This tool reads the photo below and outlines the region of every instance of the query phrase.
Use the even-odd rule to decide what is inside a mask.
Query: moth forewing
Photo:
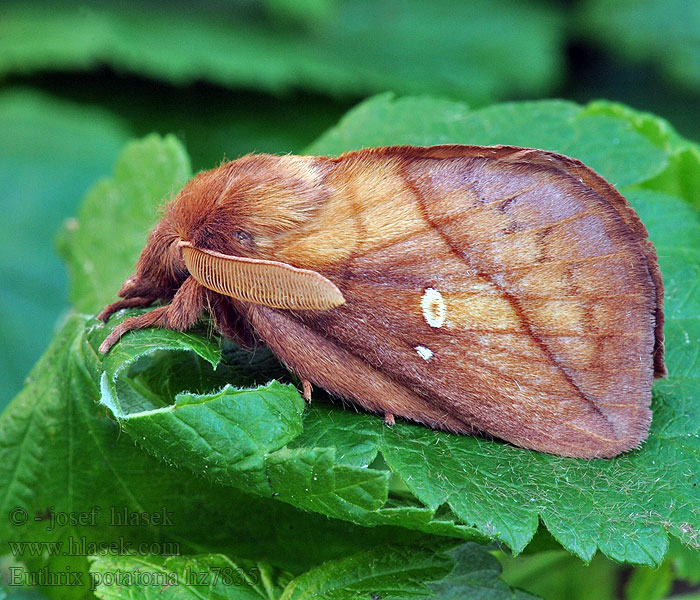
[[[570,456],[611,456],[635,447],[646,437],[651,415],[649,407],[653,374],[664,375],[653,359],[664,355],[658,321],[663,291],[655,255],[637,215],[613,187],[579,162],[539,150],[447,146],[431,148],[392,148],[367,151],[361,159],[373,173],[390,170],[397,187],[392,196],[410,204],[399,213],[422,216],[409,235],[391,222],[399,210],[383,211],[376,209],[370,183],[353,181],[352,208],[361,252],[345,263],[343,290],[347,302],[342,311],[303,315],[304,323],[432,402],[448,415],[517,445]],[[417,414],[413,406],[405,405],[403,415],[442,428],[447,419]],[[343,394],[372,409],[361,380]],[[367,248],[362,233],[386,231],[385,238]],[[342,179],[344,166],[341,156],[335,178]],[[291,362],[283,347],[274,351]],[[351,164],[356,152],[344,157]]]

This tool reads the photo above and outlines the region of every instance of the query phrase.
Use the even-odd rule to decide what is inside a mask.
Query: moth
[[[455,433],[486,434],[525,448],[572,457],[610,457],[639,446],[648,434],[652,382],[665,375],[663,338],[663,286],[656,253],[637,214],[615,188],[580,161],[543,150],[506,146],[443,145],[430,147],[401,146],[364,149],[334,157],[251,154],[197,175],[176,195],[151,233],[133,274],[119,290],[120,299],[98,314],[104,320],[121,308],[148,306],[159,300],[167,303],[116,325],[99,349],[106,353],[127,330],[151,327],[188,330],[206,309],[220,333],[247,348],[264,343],[303,383],[304,396],[310,401],[312,384],[384,416],[388,424],[398,416]]]

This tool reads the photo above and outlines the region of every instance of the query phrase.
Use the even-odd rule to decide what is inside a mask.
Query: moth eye
[[[254,241],[253,236],[249,232],[242,230],[236,230],[234,233],[235,238],[243,244],[247,246],[254,246]]]

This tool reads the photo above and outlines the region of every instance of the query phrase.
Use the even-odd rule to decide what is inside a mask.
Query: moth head
[[[341,305],[345,301],[339,289],[330,281],[318,273],[276,260],[279,250],[285,246],[287,236],[294,236],[312,219],[331,192],[323,183],[324,162],[320,159],[292,156],[248,155],[209,171],[201,173],[187,184],[168,208],[167,216],[178,236],[178,257],[184,261],[187,272],[204,287],[221,294],[241,300],[278,308],[299,309],[327,309]]]
[[[331,192],[323,183],[324,163],[295,156],[263,155],[246,156],[224,164],[218,168],[201,173],[188,182],[168,209],[168,215],[181,239],[190,242],[196,247],[239,256],[274,259],[274,251],[284,240],[285,236],[296,231],[311,221],[321,205]]]

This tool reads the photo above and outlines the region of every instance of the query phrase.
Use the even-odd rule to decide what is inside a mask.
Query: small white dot
[[[421,306],[424,318],[430,327],[439,328],[444,324],[446,316],[446,305],[441,293],[433,288],[427,288],[424,293],[421,299]]]
[[[432,350],[423,346],[419,345],[415,347],[417,354],[427,362],[432,358],[434,354]]]

